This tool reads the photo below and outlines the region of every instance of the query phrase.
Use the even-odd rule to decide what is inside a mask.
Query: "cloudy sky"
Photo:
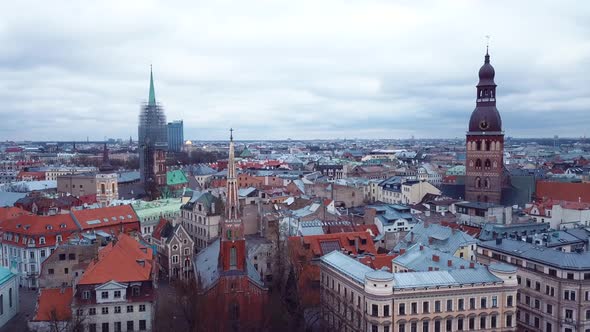
[[[498,105],[507,135],[518,137],[590,135],[590,1],[498,1],[342,0],[130,1],[21,1],[4,1],[0,8],[0,140],[77,140],[137,136],[137,119],[141,103],[147,101],[150,63],[154,68],[157,101],[164,106],[168,120],[184,119],[186,139],[221,139],[227,137],[227,128],[233,126],[239,139],[384,138],[463,137],[474,105],[476,74],[484,59],[486,35],[491,35],[490,51],[496,71]]]

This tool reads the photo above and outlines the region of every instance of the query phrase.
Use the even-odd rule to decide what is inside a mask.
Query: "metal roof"
[[[573,252],[564,252],[541,246],[534,245],[530,243],[508,239],[498,239],[502,241],[491,240],[491,241],[480,242],[480,247],[504,253],[508,255],[514,256],[563,269],[572,270],[590,270],[590,252],[585,251],[580,253]]]

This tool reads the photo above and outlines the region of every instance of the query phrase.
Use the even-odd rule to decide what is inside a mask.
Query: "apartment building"
[[[590,331],[590,252],[565,252],[552,249],[517,240],[499,238],[495,240],[482,242],[478,246],[478,260],[484,264],[500,262],[510,264],[518,269],[517,279],[519,288],[517,296],[517,322],[522,331],[568,332],[583,331]]]
[[[516,268],[505,264],[494,264],[486,268],[469,268],[440,271],[391,273],[384,269],[376,270],[339,251],[334,251],[321,258],[321,275],[320,286],[323,327],[330,330],[342,331],[395,332],[442,332],[471,330],[476,331],[516,331],[516,299],[517,289]]]
[[[192,197],[190,201],[185,204],[181,207],[181,223],[194,240],[196,246],[199,250],[205,248],[219,236],[219,231],[221,216],[223,209],[223,203],[221,198],[214,196],[211,192],[207,191],[202,193],[198,193]]]

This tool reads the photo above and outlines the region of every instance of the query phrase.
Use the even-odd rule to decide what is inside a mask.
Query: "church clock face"
[[[479,125],[480,129],[484,130],[488,129],[489,125],[487,121],[485,119],[481,121]]]

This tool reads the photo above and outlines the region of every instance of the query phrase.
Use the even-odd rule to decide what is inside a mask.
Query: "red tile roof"
[[[65,321],[71,319],[72,316],[71,305],[73,297],[73,288],[46,288],[40,290],[38,301],[37,311],[32,321]]]
[[[114,225],[137,223],[139,222],[139,218],[133,209],[131,205],[119,205],[121,206],[105,207],[93,209],[77,210],[73,210],[71,213],[79,224],[82,230],[96,229],[106,227],[110,227]]]
[[[152,258],[152,249],[143,245],[129,235],[122,233],[118,236],[116,243],[111,242],[106,247],[99,251],[99,255],[98,260],[91,263],[85,271],[79,282],[80,285],[98,284],[102,284],[112,280],[119,282],[148,281],[151,280],[153,263]]]
[[[23,238],[27,238],[28,242],[31,239],[35,240],[35,247],[41,247],[54,246],[56,243],[56,235],[62,235],[62,241],[75,232],[80,230],[69,214],[61,214],[50,216],[41,216],[28,214],[9,219],[0,221],[0,230],[5,233],[19,234],[19,238],[17,243],[14,235],[11,240],[2,239],[4,242],[23,247],[27,246],[27,243],[23,243]],[[45,243],[41,243],[39,239],[41,237],[45,238]]]
[[[398,256],[398,255],[383,254],[379,254],[374,256],[366,256],[358,260],[362,263],[374,269],[382,269],[383,267],[387,267],[391,273],[392,269],[392,260]]]
[[[539,199],[546,199],[561,200],[575,202],[582,201],[580,202],[590,203],[590,183],[570,183],[564,182],[542,181],[537,181],[536,186],[536,192],[535,196]]]
[[[21,215],[28,214],[28,212],[18,207],[4,207],[0,208],[0,222],[4,220],[11,219],[17,217]]]
[[[372,224],[370,225],[358,225],[354,226],[355,231],[362,232],[367,232],[371,234],[374,237],[380,234],[379,230],[377,226],[377,225]]]

